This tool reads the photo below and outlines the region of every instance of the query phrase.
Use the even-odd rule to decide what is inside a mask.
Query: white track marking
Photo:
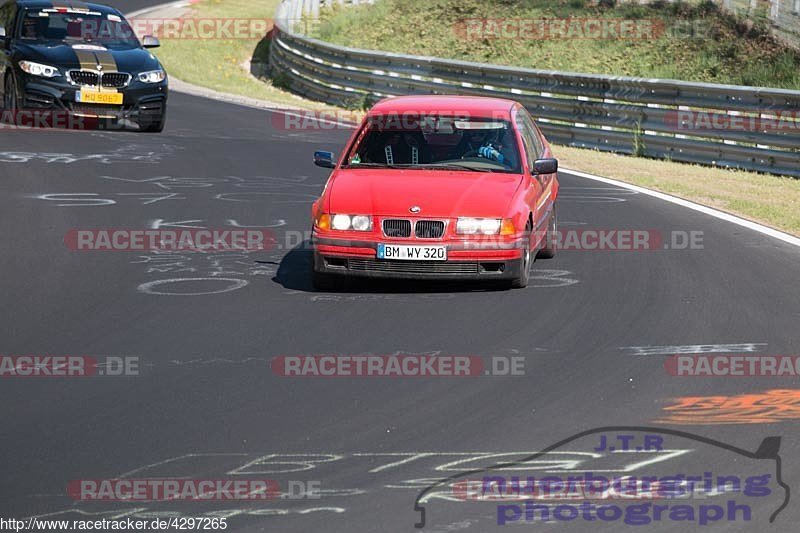
[[[574,170],[564,168],[563,171],[576,176],[598,181],[640,193],[696,211],[758,232],[795,246],[800,247],[800,238],[734,215],[673,196],[616,180]]]
[[[713,344],[658,346],[633,346],[619,348],[624,351],[627,351],[629,355],[664,355],[687,354],[712,353],[729,353],[758,352],[767,346],[767,343],[740,343],[738,344]]]

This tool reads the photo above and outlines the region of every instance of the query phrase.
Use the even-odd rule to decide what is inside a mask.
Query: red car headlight
[[[502,219],[478,218],[458,218],[456,226],[456,231],[458,234],[469,235],[497,235],[501,231]]]
[[[331,228],[335,230],[344,231],[352,230],[357,231],[370,231],[373,225],[371,216],[363,215],[356,215],[336,214],[331,217]]]

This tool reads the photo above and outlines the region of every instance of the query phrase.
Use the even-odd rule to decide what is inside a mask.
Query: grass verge
[[[616,2],[617,7],[603,7],[615,2],[611,0],[428,0],[379,0],[374,3],[344,8],[336,4],[324,10],[313,34],[320,39],[346,46],[542,69],[653,78],[665,78],[702,82],[800,89],[800,52],[782,45],[770,35],[766,18],[743,21],[723,12],[710,0],[661,1],[646,5]],[[591,38],[591,26],[578,24],[563,32],[541,31],[538,22],[543,19],[602,20],[614,24],[621,20],[653,21],[653,29],[636,38]],[[511,21],[510,30],[504,30],[492,21]],[[535,22],[529,29],[520,26],[521,21]]]
[[[282,105],[321,110],[330,110],[335,108],[304,99],[275,87],[268,78],[254,77],[249,70],[250,60],[267,62],[269,50],[267,46],[259,46],[260,39],[178,39],[162,38],[162,47],[156,50],[156,54],[171,76],[187,82],[223,92],[266,100]],[[183,18],[255,19],[272,19],[280,0],[202,0],[191,4]]]

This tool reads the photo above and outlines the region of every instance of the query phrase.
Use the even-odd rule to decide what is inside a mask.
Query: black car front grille
[[[130,81],[131,77],[128,73],[114,72],[110,72],[100,73],[92,71],[78,70],[69,71],[69,78],[74,84],[84,86],[91,86],[98,87],[101,83],[103,87],[112,88],[124,88]]]
[[[70,80],[75,84],[79,85],[94,86],[98,86],[99,74],[95,72],[85,71],[70,71],[69,76]]]
[[[478,263],[474,262],[444,262],[422,261],[404,261],[361,259],[348,259],[348,268],[354,271],[377,272],[389,272],[411,274],[478,274]]]
[[[384,219],[382,225],[384,234],[388,237],[410,237],[411,233],[411,224],[410,220],[398,219]]]
[[[444,235],[445,224],[443,221],[429,220],[421,220],[416,222],[415,227],[415,234],[417,238],[436,239],[440,238]]]
[[[126,73],[111,72],[109,73],[103,73],[102,78],[101,77],[103,87],[114,88],[121,88],[126,87],[130,80],[130,75]]]

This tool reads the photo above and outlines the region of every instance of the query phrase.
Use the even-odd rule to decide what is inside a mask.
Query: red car
[[[518,102],[496,98],[452,96],[409,96],[384,99],[372,108],[351,138],[338,163],[331,152],[319,151],[314,154],[315,165],[333,169],[322,194],[312,207],[313,286],[318,289],[332,289],[345,277],[505,280],[515,287],[526,287],[533,258],[554,256],[557,226],[556,203],[559,187],[557,176],[558,165],[549,145],[529,113]]]

